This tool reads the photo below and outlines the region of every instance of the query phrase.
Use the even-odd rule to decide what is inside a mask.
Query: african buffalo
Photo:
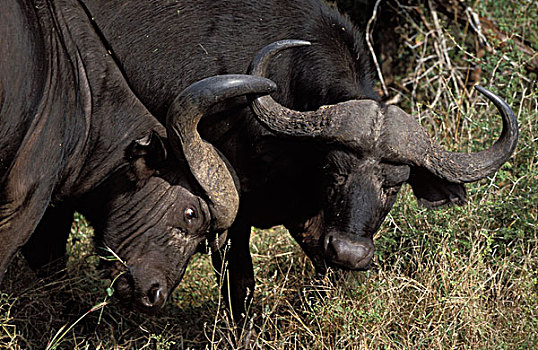
[[[251,225],[263,228],[283,223],[302,247],[321,273],[329,266],[351,269],[367,269],[373,254],[373,235],[391,208],[402,183],[409,183],[420,201],[431,207],[452,203],[461,204],[465,199],[464,182],[479,180],[497,170],[513,152],[517,137],[517,125],[509,108],[490,92],[485,95],[501,107],[505,127],[501,138],[491,149],[471,155],[446,152],[432,142],[412,118],[396,107],[379,105],[372,87],[371,70],[360,34],[338,11],[320,0],[268,1],[135,1],[83,0],[108,46],[124,72],[131,88],[157,118],[163,120],[176,91],[206,76],[229,73],[244,73],[256,52],[271,43],[285,39],[307,39],[311,45],[279,53],[271,46],[258,57],[251,68],[251,73],[264,75],[277,83],[278,89],[272,96],[279,104],[264,99],[252,101],[253,114],[244,98],[219,105],[200,125],[200,134],[221,150],[237,172],[241,185],[239,213],[229,233],[232,243],[227,256],[230,286],[224,286],[224,292],[229,291],[234,316],[240,315],[250,300],[254,284],[253,268],[248,245]],[[221,266],[218,256],[213,255],[217,267]]]
[[[84,10],[76,0],[10,0],[2,3],[0,18],[0,239],[0,282],[15,253],[20,249],[34,269],[65,255],[66,242],[75,209],[81,212],[93,223],[97,243],[119,258],[110,268],[113,277],[120,275],[115,286],[121,299],[141,311],[156,312],[184,274],[187,262],[202,240],[212,240],[215,234],[228,228],[234,220],[238,207],[238,195],[233,172],[213,146],[200,139],[196,129],[200,117],[214,104],[226,99],[248,93],[268,93],[276,88],[268,79],[243,76],[213,77],[191,85],[173,100],[165,126],[149,113],[128,87],[120,71],[100,40]]]

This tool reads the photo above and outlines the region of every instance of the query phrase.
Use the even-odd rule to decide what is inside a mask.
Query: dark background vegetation
[[[0,348],[19,349],[51,348],[68,349],[151,349],[228,348],[243,339],[255,325],[259,335],[253,346],[270,349],[394,349],[535,349],[538,344],[538,125],[538,109],[536,79],[538,2],[529,0],[445,1],[384,0],[379,3],[376,20],[369,25],[372,43],[385,85],[377,84],[384,101],[397,104],[413,114],[448,150],[475,151],[486,147],[498,136],[500,120],[494,107],[475,92],[472,87],[477,82],[503,96],[514,109],[520,124],[520,140],[515,156],[492,177],[468,186],[469,202],[464,206],[431,211],[418,206],[409,189],[404,188],[396,205],[375,238],[377,248],[372,270],[365,272],[332,272],[324,279],[314,279],[311,264],[285,231],[279,227],[264,231],[253,229],[252,249],[257,281],[255,302],[249,313],[252,322],[244,326],[233,325],[227,316],[208,257],[200,254],[194,258],[182,283],[160,315],[152,317],[127,312],[110,302],[107,292],[110,283],[99,278],[96,259],[89,240],[93,232],[82,217],[77,217],[72,229],[67,270],[46,280],[37,279],[20,256],[13,262],[0,293]],[[376,1],[349,0],[336,2],[362,29],[366,28]]]

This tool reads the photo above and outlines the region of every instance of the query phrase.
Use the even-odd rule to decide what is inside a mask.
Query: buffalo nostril
[[[159,284],[153,284],[146,294],[142,299],[142,303],[145,307],[152,308],[161,307],[164,303],[166,298],[166,294],[163,289],[163,288],[158,285]]]
[[[330,234],[327,234],[324,240],[324,249],[326,254],[335,253],[336,253],[334,248],[333,245],[333,241],[334,237]]]
[[[367,267],[373,255],[373,243],[370,238],[354,235],[348,235],[328,234],[325,239],[325,247],[326,261],[340,267],[355,270]]]

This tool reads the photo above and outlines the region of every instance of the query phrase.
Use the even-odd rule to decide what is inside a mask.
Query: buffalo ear
[[[413,167],[408,181],[412,188],[414,194],[420,204],[425,206],[430,209],[445,205],[455,204],[460,205],[464,204],[466,199],[466,192],[464,184],[453,183],[443,179],[420,167]]]
[[[133,141],[126,150],[126,156],[130,163],[136,176],[139,178],[146,178],[152,175],[164,163],[167,158],[167,151],[165,143],[162,137],[155,131],[151,131],[149,134],[139,139]]]

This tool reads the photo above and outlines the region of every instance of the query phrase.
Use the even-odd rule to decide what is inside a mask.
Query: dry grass
[[[451,150],[478,150],[489,144],[499,130],[497,112],[470,88],[470,74],[479,66],[481,83],[505,97],[518,115],[521,137],[515,156],[492,177],[469,186],[469,204],[431,212],[417,206],[409,189],[404,189],[397,204],[376,237],[377,250],[372,270],[367,272],[332,272],[323,279],[315,280],[310,262],[282,228],[254,232],[251,244],[257,281],[255,302],[249,313],[252,322],[245,327],[233,327],[226,313],[208,257],[200,255],[194,258],[181,285],[159,316],[152,317],[126,312],[112,303],[99,310],[89,311],[106,300],[108,282],[100,280],[89,244],[91,232],[80,217],[74,226],[70,244],[70,258],[67,270],[46,280],[37,279],[19,256],[11,266],[0,296],[0,348],[19,349],[45,348],[53,338],[72,326],[57,343],[59,349],[166,349],[231,348],[255,326],[259,335],[253,346],[269,349],[533,349],[538,347],[538,163],[538,110],[536,76],[524,69],[529,57],[517,51],[512,43],[489,40],[494,51],[482,56],[475,45],[476,33],[451,22],[426,3],[417,22],[415,8],[402,7],[400,14],[407,24],[400,32],[405,43],[399,54],[405,62],[405,72],[389,84],[390,97],[400,96],[400,104],[412,112]],[[494,19],[517,39],[529,42],[537,48],[536,33],[537,3],[531,0],[474,2],[474,11]]]

